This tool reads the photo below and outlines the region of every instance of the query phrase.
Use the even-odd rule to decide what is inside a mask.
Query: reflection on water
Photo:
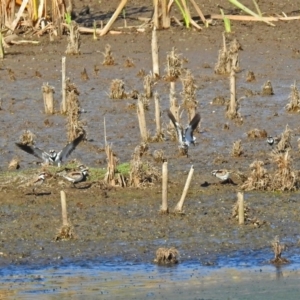
[[[230,267],[215,268],[201,266],[197,261],[180,264],[172,267],[164,267],[151,264],[125,264],[116,266],[111,264],[94,264],[82,266],[74,265],[59,267],[51,267],[39,269],[28,269],[24,267],[12,267],[1,270],[0,299],[70,299],[100,299],[127,299],[232,299],[279,299],[283,296],[287,299],[295,299],[300,291],[299,284],[300,266],[293,264],[277,268],[272,266],[236,268]]]

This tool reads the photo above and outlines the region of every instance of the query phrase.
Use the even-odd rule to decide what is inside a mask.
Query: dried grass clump
[[[110,96],[109,94],[110,99],[123,99],[127,97],[127,95],[125,91],[125,85],[123,80],[117,79],[113,79],[110,86]]]
[[[238,101],[237,99],[233,105],[232,101],[228,102],[226,108],[226,117],[236,122],[237,124],[242,125],[243,123],[243,119],[239,112],[240,106],[240,98]]]
[[[151,98],[153,94],[152,90],[154,83],[153,77],[151,73],[149,74],[144,77],[143,84],[144,89],[146,98]]]
[[[211,103],[213,105],[217,106],[221,106],[225,105],[226,101],[224,97],[220,96],[216,96],[218,97],[215,97]]]
[[[271,182],[271,178],[269,174],[265,168],[263,167],[265,162],[256,160],[250,165],[251,173],[247,180],[245,181],[241,187],[242,189],[247,191],[254,190],[269,190],[270,188]]]
[[[285,107],[287,111],[292,112],[299,112],[300,110],[300,101],[299,92],[296,86],[296,83],[293,83],[295,84],[291,86],[291,92],[289,97],[289,101],[290,101]]]
[[[177,264],[179,260],[179,252],[176,248],[172,247],[170,248],[159,248],[156,252],[156,257],[154,260],[155,263],[160,264]]]
[[[186,70],[184,75],[180,77],[183,86],[183,90],[181,94],[183,98],[182,101],[182,107],[185,108],[188,112],[188,117],[190,121],[193,117],[194,117],[198,103],[196,99],[196,93],[197,87],[195,83],[195,80],[190,70]]]
[[[289,151],[284,152],[286,153],[278,152],[277,153],[273,152],[271,154],[271,158],[273,162],[277,165],[277,169],[276,169],[274,174],[272,177],[272,182],[271,186],[272,190],[291,191],[295,190],[299,187],[299,182],[298,173],[293,170],[292,165],[292,160],[289,154]]]
[[[74,229],[73,226],[69,225],[64,225],[59,229],[58,233],[55,238],[54,240],[56,241],[63,240],[67,240],[74,239],[75,237]]]
[[[22,134],[19,139],[21,144],[25,145],[29,145],[31,146],[35,144],[35,141],[34,141],[36,137],[30,130],[24,130]]]
[[[135,187],[140,187],[153,184],[155,182],[159,181],[161,177],[160,173],[153,165],[148,162],[143,162],[141,158],[142,158],[143,155],[148,149],[146,142],[141,144],[136,147],[130,163],[129,181],[129,185]]]
[[[182,74],[183,68],[183,60],[180,56],[182,55],[176,53],[176,49],[173,47],[171,51],[167,55],[167,62],[166,71],[167,75],[166,76],[166,80],[171,81],[176,81],[177,78]]]
[[[287,151],[291,149],[292,148],[291,143],[292,130],[290,129],[288,125],[286,125],[285,131],[282,133],[279,139],[279,141],[275,148],[273,150],[274,153],[282,152],[282,153]]]
[[[267,133],[266,130],[262,129],[262,130],[255,128],[256,129],[251,129],[251,130],[247,132],[247,137],[252,139],[261,138],[265,138],[267,137]]]
[[[114,65],[115,63],[114,59],[112,55],[111,47],[108,43],[105,47],[105,52],[101,54],[105,55],[104,56],[104,59],[102,63],[104,65]]]
[[[249,82],[255,81],[256,79],[253,71],[248,71],[246,78],[246,81]]]
[[[138,98],[140,102],[141,101],[143,104],[144,110],[148,111],[150,107],[150,101],[148,97],[144,94],[139,94]]]
[[[160,163],[165,161],[166,159],[164,153],[165,152],[161,149],[157,150],[155,150],[152,155],[153,158],[155,162]]]
[[[84,82],[85,81],[89,80],[89,77],[87,73],[86,69],[85,67],[81,73],[81,78]]]
[[[281,256],[283,251],[287,248],[286,247],[284,244],[281,244],[278,236],[275,236],[275,237],[271,244],[272,244],[272,248],[274,252],[274,259],[271,260],[271,263],[274,264],[284,264],[289,263],[289,260]]]
[[[80,37],[79,28],[78,24],[74,21],[71,21],[70,25],[69,26],[70,33],[68,37],[68,42],[67,49],[65,53],[68,55],[75,55],[80,54]]]
[[[243,153],[243,149],[241,144],[241,140],[237,140],[239,141],[235,141],[233,144],[232,153],[231,153],[233,157],[238,157],[242,155]]]
[[[20,159],[18,158],[13,158],[8,165],[8,169],[11,170],[16,170],[20,168]]]
[[[129,67],[134,67],[135,66],[133,60],[130,58],[128,58],[125,60],[124,67],[131,68]]]
[[[75,84],[71,83],[69,79],[67,79],[66,82],[66,93],[67,115],[67,129],[68,141],[72,141],[80,135],[84,133],[85,132],[83,126],[84,126],[84,122],[80,119],[81,113],[79,101],[78,97],[79,93],[79,92]]]
[[[237,39],[232,40],[231,42],[226,45],[226,38],[224,33],[223,35],[223,47],[219,52],[218,60],[215,66],[214,70],[216,74],[229,74],[234,68],[235,72],[239,70],[239,56],[238,51],[242,49],[241,45],[238,41]]]
[[[274,95],[273,88],[270,80],[268,80],[265,84],[264,82],[264,86],[263,84],[261,95],[264,96]]]

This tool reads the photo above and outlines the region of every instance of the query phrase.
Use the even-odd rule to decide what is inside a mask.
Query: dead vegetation
[[[289,260],[285,258],[282,257],[282,254],[285,249],[286,251],[286,247],[284,244],[280,243],[279,237],[277,236],[275,236],[275,237],[271,244],[274,254],[274,259],[272,259],[270,263],[279,265],[280,264],[284,264],[289,263]]]
[[[105,47],[105,52],[101,54],[105,55],[104,56],[104,61],[103,59],[102,65],[104,65],[108,66],[115,65],[115,63],[114,58],[112,54],[111,47],[108,43]]]
[[[231,153],[233,157],[240,157],[243,153],[243,149],[242,147],[241,140],[238,140],[234,142],[233,145],[232,151]]]
[[[246,81],[249,82],[255,81],[256,79],[253,71],[248,71],[246,78]]]
[[[48,84],[43,84],[42,89],[44,103],[45,113],[48,114],[54,114],[54,102],[53,95],[55,92],[55,90],[53,86],[51,86],[47,83]]]
[[[211,104],[217,106],[222,106],[226,104],[226,102],[225,98],[221,96],[219,96],[215,97],[212,101]]]
[[[16,157],[14,158],[9,162],[8,167],[9,170],[16,170],[20,168],[20,159]]]
[[[155,150],[152,155],[153,158],[155,162],[160,163],[164,162],[166,160],[164,152],[162,149],[158,149],[160,150]]]
[[[144,77],[143,84],[145,95],[145,97],[149,99],[150,98],[151,98],[153,94],[152,90],[154,83],[153,77],[151,73],[149,74]]]
[[[269,80],[262,86],[262,90],[261,95],[263,96],[267,96],[274,95],[273,88],[270,80]]]
[[[133,60],[130,58],[126,58],[124,65],[124,67],[128,68],[133,67],[135,66]]]
[[[65,53],[68,55],[76,55],[80,54],[80,37],[79,28],[78,24],[74,21],[71,21],[71,22],[68,27],[69,28],[69,32],[67,49]]]
[[[125,91],[125,84],[123,80],[119,79],[113,79],[110,86],[110,96],[109,94],[110,99],[122,99],[127,98],[127,95]]]
[[[80,135],[84,133],[85,131],[83,127],[84,126],[84,122],[80,120],[81,114],[79,101],[78,96],[80,94],[79,91],[75,85],[75,84],[71,83],[69,79],[67,79],[66,82],[66,94],[67,116],[67,131],[68,141],[72,141]]]
[[[232,40],[232,41],[227,44],[226,41],[226,37],[224,33],[223,34],[223,47],[219,52],[218,60],[215,66],[214,70],[216,74],[230,74],[233,69],[235,72],[239,71],[239,50],[243,50],[240,44],[237,39]]]
[[[182,74],[183,68],[183,59],[181,58],[181,54],[177,54],[176,51],[177,50],[173,47],[171,51],[167,55],[167,61],[166,72],[167,74],[165,78],[168,81],[176,81],[177,78]]]
[[[276,146],[273,150],[274,153],[283,153],[291,149],[292,149],[291,143],[292,131],[289,127],[287,124],[285,130],[278,139],[279,141]]]
[[[35,134],[34,134],[29,130],[24,130],[22,134],[19,139],[21,144],[26,145],[33,146],[35,143],[35,138],[36,138]]]
[[[179,253],[177,249],[173,247],[169,248],[159,248],[156,252],[156,257],[154,260],[155,263],[160,264],[177,264],[179,261]]]
[[[289,102],[285,107],[287,111],[292,112],[299,112],[300,110],[300,101],[299,92],[297,88],[296,84],[295,82],[292,86],[291,84],[291,92],[289,98]]]
[[[65,224],[67,225],[63,225],[58,231],[57,235],[56,235],[54,240],[57,241],[61,241],[68,240],[76,238],[75,235],[73,226],[69,224]]]
[[[247,137],[251,139],[261,138],[265,138],[267,137],[267,133],[266,130],[262,129],[263,130],[259,129],[255,128],[256,129],[252,129],[247,132]]]

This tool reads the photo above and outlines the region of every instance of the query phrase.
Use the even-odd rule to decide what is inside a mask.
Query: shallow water
[[[53,267],[37,267],[19,266],[4,268],[0,271],[1,276],[0,295],[4,299],[67,299],[71,298],[76,299],[100,299],[150,299],[258,299],[296,299],[300,291],[299,283],[300,269],[299,256],[290,257],[294,263],[280,267],[264,264],[260,264],[258,260],[252,257],[247,257],[248,261],[243,263],[238,257],[238,252],[230,259],[224,257],[219,259],[218,267],[208,267],[200,265],[198,261],[187,261],[174,266],[165,267],[152,264],[138,264],[127,262],[116,263],[89,262],[78,264],[71,264]]]

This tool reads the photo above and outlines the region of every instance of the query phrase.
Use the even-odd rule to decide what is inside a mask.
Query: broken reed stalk
[[[3,41],[3,37],[1,31],[0,33],[0,59],[3,59],[4,57],[4,52]]]
[[[168,201],[167,196],[168,178],[168,163],[166,162],[164,162],[162,166],[162,204],[160,212],[164,213],[168,213]]]
[[[152,39],[151,43],[152,53],[153,71],[153,77],[159,76],[160,72],[159,71],[159,63],[158,50],[158,46],[157,35],[156,28],[154,25],[152,32]]]
[[[54,87],[48,85],[48,83],[42,86],[43,97],[44,103],[45,113],[48,114],[53,114],[54,112],[54,101],[53,97],[54,91]]]
[[[67,226],[69,225],[67,217],[67,208],[66,199],[66,195],[64,191],[62,191],[60,192],[61,198],[62,214],[62,216],[63,226]]]
[[[61,109],[61,113],[64,114],[67,112],[66,97],[66,57],[62,57],[62,100]]]
[[[239,192],[237,193],[238,203],[238,211],[239,225],[243,225],[244,223],[244,194],[243,192]]]
[[[235,73],[234,69],[232,69],[230,75],[230,113],[233,115],[237,114],[236,113],[236,82]]]
[[[162,10],[162,27],[165,28],[169,28],[170,26],[170,17],[167,0],[161,0]]]
[[[159,96],[157,92],[154,93],[155,108],[155,112],[156,128],[156,135],[159,136],[161,135],[161,127],[160,110],[160,100]]]
[[[177,211],[178,213],[182,212],[182,208],[188,191],[192,178],[194,172],[194,168],[193,165],[192,165],[187,178],[183,191],[181,198],[177,204],[174,210],[175,214]]]
[[[143,142],[147,142],[148,138],[148,136],[146,124],[145,114],[143,101],[139,97],[137,105],[137,112],[139,123],[140,130],[141,136]]]
[[[108,22],[105,26],[101,31],[100,36],[102,36],[106,34],[109,30],[112,25],[119,15],[123,9],[127,2],[127,0],[122,0],[114,13]]]
[[[71,21],[70,25],[69,23],[69,28],[70,34],[68,38],[68,42],[67,49],[65,53],[68,55],[75,55],[80,54],[80,37],[79,28],[78,24],[74,21]]]

